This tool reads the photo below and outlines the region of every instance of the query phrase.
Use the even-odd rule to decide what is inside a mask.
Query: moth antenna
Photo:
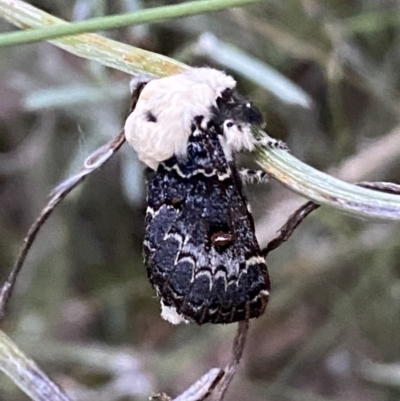
[[[224,371],[219,368],[212,368],[206,373],[202,376],[186,390],[179,396],[173,399],[172,401],[201,401],[207,398],[213,391],[217,385],[224,376]]]
[[[109,160],[119,149],[126,140],[124,130],[122,130],[112,141],[96,150],[85,160],[84,165],[81,171],[68,178],[55,187],[50,194],[51,198],[30,228],[23,242],[23,245],[15,263],[0,291],[0,321],[4,318],[6,305],[13,291],[18,275],[22,268],[28,253],[35,240],[38,233],[55,208],[64,198],[90,174],[96,170]],[[141,74],[131,81],[132,103],[130,111],[131,113],[135,107],[138,99],[143,88],[152,78],[150,75]]]
[[[13,291],[18,275],[22,268],[25,260],[30,249],[33,244],[38,233],[55,208],[71,191],[84,180],[86,176],[90,174],[100,167],[113,156],[125,141],[124,129],[112,141],[96,150],[85,160],[83,169],[78,173],[70,177],[57,186],[50,194],[50,199],[28,231],[16,261],[0,291],[0,320],[4,317],[5,309],[8,301]]]
[[[268,245],[263,249],[261,251],[262,256],[265,258],[269,253],[277,248],[289,239],[295,230],[305,219],[310,213],[321,206],[311,201],[304,204],[299,208],[292,214],[290,216],[287,221],[280,229],[276,237],[268,243]]]
[[[151,74],[145,73],[140,73],[142,74],[138,74],[131,79],[130,84],[130,91],[132,95],[139,89],[140,89],[140,86],[144,86],[145,85],[152,80],[157,78],[157,77]]]
[[[124,131],[122,130],[113,140],[97,149],[92,154],[88,156],[84,162],[83,167],[79,172],[69,177],[58,185],[51,191],[50,196],[53,197],[57,196],[57,194],[62,193],[66,190],[66,194],[70,191],[82,180],[88,175],[95,171],[111,158],[122,145],[125,141]]]
[[[211,401],[222,401],[224,397],[226,391],[236,372],[243,354],[245,344],[249,328],[249,320],[243,320],[238,323],[238,327],[236,335],[233,343],[231,360],[224,369],[225,373],[224,375],[217,385],[214,391],[212,392]]]
[[[130,86],[130,90],[133,103],[130,112],[132,112],[136,105],[136,104],[141,92],[146,85],[152,80],[156,78],[155,76],[150,74],[144,73],[135,76],[131,80],[129,86]]]
[[[278,232],[277,236],[272,240],[268,244],[261,252],[265,258],[269,253],[277,248],[289,239],[295,230],[305,219],[312,212],[321,206],[314,202],[310,201],[304,204],[292,214]],[[355,184],[355,185],[366,188],[376,190],[376,191],[400,195],[400,185],[388,182],[360,182]]]
[[[165,393],[160,393],[155,395],[150,398],[153,401],[165,401],[169,400],[174,401],[201,401],[209,397],[213,401],[222,401],[226,391],[237,370],[239,364],[242,357],[245,344],[247,337],[249,326],[249,320],[245,320],[239,322],[232,349],[231,359],[224,369],[216,368],[211,369],[201,377],[179,396],[171,400]]]

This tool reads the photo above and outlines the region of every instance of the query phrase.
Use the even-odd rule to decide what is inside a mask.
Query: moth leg
[[[275,139],[268,136],[264,136],[262,137],[257,139],[257,143],[262,146],[267,147],[274,149],[278,149],[283,150],[289,152],[290,150],[287,144],[284,142],[280,140]]]
[[[268,183],[271,177],[268,173],[262,170],[259,170],[249,169],[244,168],[239,170],[239,174],[241,178],[243,183],[248,184],[263,184]]]
[[[289,218],[285,224],[281,228],[275,238],[269,242],[267,246],[261,251],[263,256],[265,257],[272,251],[288,240],[295,230],[304,220],[309,214],[321,206],[311,201],[309,201],[296,210]],[[388,182],[360,182],[355,184],[355,185],[366,188],[375,190],[377,191],[400,195],[400,185]]]
[[[277,235],[274,239],[270,241],[266,247],[261,251],[262,255],[265,257],[272,251],[277,248],[281,245],[288,240],[295,230],[304,220],[310,213],[321,206],[311,201],[309,201],[296,210],[289,218],[286,223],[282,226]]]

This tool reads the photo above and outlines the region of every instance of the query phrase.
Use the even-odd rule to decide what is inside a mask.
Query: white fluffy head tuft
[[[210,118],[212,106],[216,106],[216,100],[226,88],[233,89],[236,84],[235,80],[221,71],[209,68],[193,68],[180,74],[150,81],[142,90],[134,110],[127,119],[124,127],[126,139],[136,151],[140,160],[155,170],[160,162],[165,161],[174,155],[185,156],[187,147],[187,141],[191,131],[191,127],[194,117],[201,115],[206,119]]]

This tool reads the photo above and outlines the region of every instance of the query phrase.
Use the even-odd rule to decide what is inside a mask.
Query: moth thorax
[[[174,155],[184,157],[187,152],[188,139],[191,133],[191,128],[195,117],[202,116],[206,121],[210,118],[217,99],[228,88],[233,88],[236,84],[233,78],[217,70],[206,68],[195,68],[180,74],[150,81],[142,90],[134,110],[126,120],[125,128],[125,135],[127,140],[136,151],[140,160],[156,171],[159,163],[168,159]]]

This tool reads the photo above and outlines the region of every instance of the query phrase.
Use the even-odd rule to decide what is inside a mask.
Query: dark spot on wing
[[[211,241],[214,246],[225,246],[230,244],[233,240],[233,235],[229,233],[225,233],[225,232],[220,231],[215,233],[211,236]]]
[[[224,223],[218,222],[220,223],[215,223],[210,226],[208,235],[210,240],[210,245],[216,248],[217,250],[222,251],[231,245],[234,241],[234,235],[232,234],[228,225]]]

